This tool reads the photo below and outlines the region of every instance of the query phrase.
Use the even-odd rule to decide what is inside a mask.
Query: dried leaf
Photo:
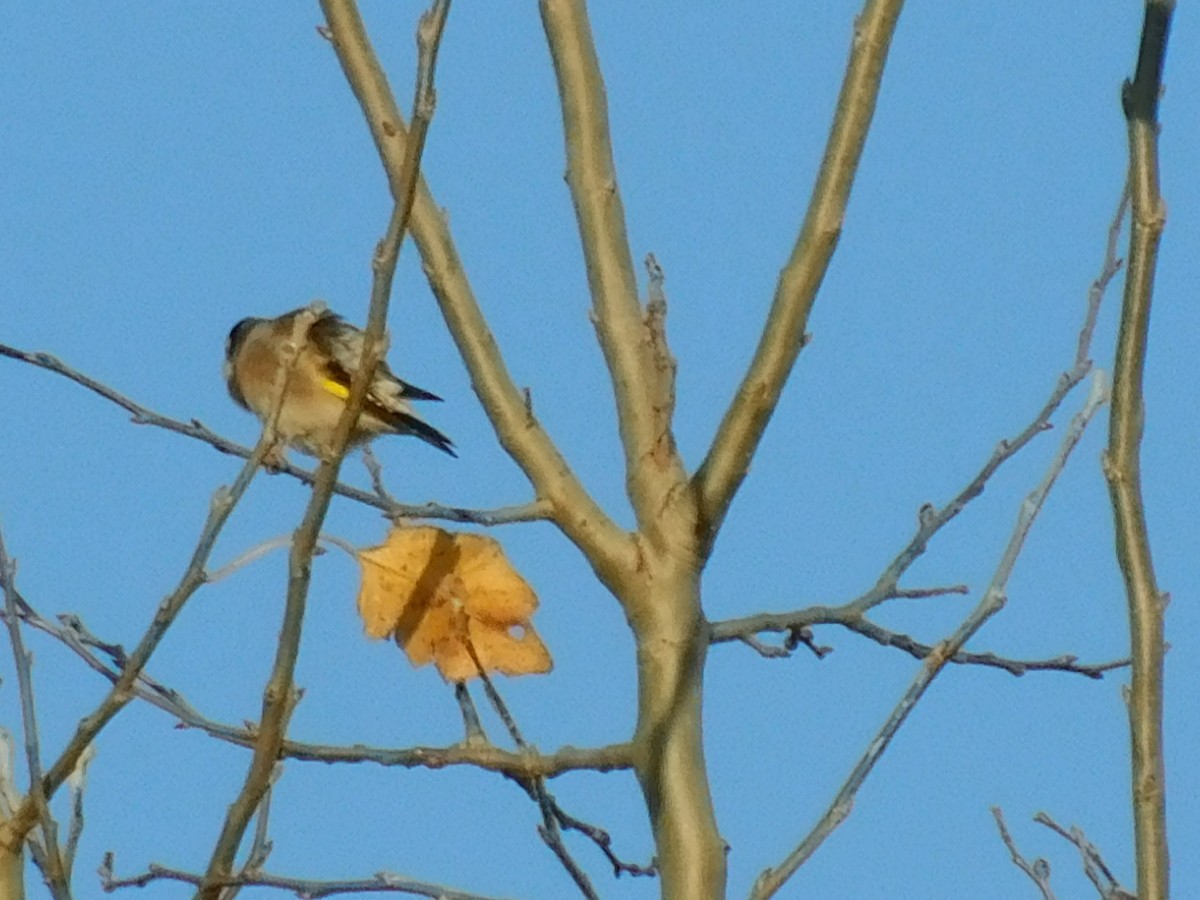
[[[538,604],[535,592],[507,560],[499,543],[488,536],[424,527],[393,527],[383,545],[358,552],[363,577],[358,602],[367,635],[378,639],[392,634],[416,667],[433,662],[447,681],[464,681],[479,675],[474,656],[485,671],[497,671],[510,675],[545,673],[552,668],[551,656],[529,621]]]

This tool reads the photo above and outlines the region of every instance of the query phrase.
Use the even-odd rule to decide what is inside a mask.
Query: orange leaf
[[[362,575],[358,604],[367,634],[376,639],[392,634],[416,667],[433,661],[446,681],[465,681],[478,675],[478,667],[511,675],[543,673],[552,669],[552,657],[529,621],[538,604],[534,591],[504,556],[501,546],[492,538],[472,533],[455,533],[428,526],[392,528],[383,545],[358,552]]]

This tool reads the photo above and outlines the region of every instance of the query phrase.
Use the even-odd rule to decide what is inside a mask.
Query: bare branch
[[[600,900],[587,874],[575,860],[564,842],[555,812],[557,805],[542,778],[518,779],[519,784],[538,805],[543,817],[543,822],[538,828],[538,834],[551,850],[572,879],[586,900]],[[490,703],[501,720],[517,748],[522,751],[527,746],[513,716],[481,663],[469,635],[464,631],[462,637]]]
[[[1079,335],[1075,363],[1076,368],[1082,367],[1089,362],[1090,347],[1103,298],[1112,279],[1120,272],[1123,262],[1117,255],[1117,246],[1130,199],[1128,180],[1122,191],[1120,200],[1109,227],[1103,263],[1100,272],[1090,287],[1088,292],[1087,313]]]
[[[762,632],[787,633],[789,644],[809,626],[833,623],[851,629],[887,646],[898,647],[923,660],[934,648],[920,643],[905,635],[885,629],[866,619],[866,612],[892,599],[929,597],[968,592],[967,585],[911,589],[899,587],[898,581],[925,551],[931,539],[983,491],[987,483],[1000,467],[1031,442],[1033,438],[1051,428],[1050,420],[1069,393],[1091,371],[1090,346],[1095,324],[1106,289],[1123,264],[1116,256],[1117,240],[1128,204],[1127,191],[1123,191],[1108,229],[1108,237],[1101,269],[1088,291],[1084,322],[1080,329],[1074,366],[1060,376],[1046,403],[1030,423],[1013,438],[1001,441],[977,475],[941,510],[927,503],[918,510],[916,533],[864,594],[841,606],[814,606],[785,613],[760,613],[710,624],[710,639],[714,644],[738,639],[768,657],[786,657],[795,646],[771,647],[753,637]],[[1020,676],[1024,671],[1049,669],[1074,672],[1098,679],[1104,672],[1130,664],[1127,659],[1098,664],[1078,664],[1075,657],[1066,655],[1049,660],[1011,660],[989,653],[973,654],[963,651],[953,655],[951,662],[998,666]]]
[[[136,402],[108,386],[78,371],[47,353],[26,351],[0,344],[0,355],[19,360],[61,375],[87,388],[131,413],[133,422],[162,428],[204,442],[224,453],[248,459],[254,451],[213,432],[196,419],[186,422],[162,415]],[[334,486],[334,493],[381,510],[391,518],[437,519],[488,526],[550,519],[551,506],[548,501],[537,501],[490,510],[478,510],[454,507],[432,502],[418,505],[392,503],[381,497],[340,482]],[[272,471],[288,475],[309,486],[314,483],[315,473],[298,467],[286,460],[279,460]]]
[[[555,817],[563,828],[579,832],[591,840],[607,858],[613,869],[614,878],[626,874],[636,877],[651,877],[657,875],[657,868],[655,864],[642,865],[621,860],[612,849],[612,838],[604,829],[578,819],[563,810],[552,795],[547,794]]]
[[[395,269],[415,198],[425,138],[434,109],[433,82],[437,53],[449,7],[449,0],[437,0],[421,18],[418,30],[418,69],[413,107],[413,129],[406,147],[403,173],[388,226],[371,262],[374,274],[362,352],[332,443],[331,458],[321,461],[306,513],[292,543],[285,610],[275,661],[263,695],[263,709],[252,760],[242,789],[230,807],[198,893],[203,900],[216,900],[221,892],[219,884],[229,878],[235,854],[251,818],[264,799],[285,738],[288,721],[298,699],[294,678],[314,552],[353,427],[361,414],[374,373],[386,350],[385,331]]]
[[[700,503],[701,521],[709,548],[745,475],[795,361],[806,340],[806,321],[839,239],[848,199],[873,115],[894,30],[903,4],[902,0],[867,0],[855,23],[851,53],[819,172],[800,232],[788,262],[781,271],[773,302],[754,356],[721,423],[712,444],[692,482]]]
[[[63,853],[67,884],[70,884],[78,849],[84,826],[84,805],[83,800],[86,787],[86,773],[94,754],[94,745],[82,755],[74,771],[68,778],[68,783],[72,812],[67,839]]]
[[[99,732],[134,697],[133,688],[151,656],[187,601],[204,582],[204,570],[215,543],[230,514],[247,489],[254,475],[271,449],[271,436],[265,431],[231,487],[218,489],[211,502],[209,513],[190,561],[177,587],[160,604],[150,625],[137,646],[124,662],[123,668],[106,697],[93,712],[80,721],[72,738],[43,778],[43,791],[48,799],[77,766],[81,757]],[[36,804],[27,797],[8,821],[0,825],[0,845],[14,853],[37,819]],[[276,396],[282,399],[284,383],[281,379],[277,386]]]
[[[404,519],[437,519],[485,526],[551,520],[554,506],[547,500],[535,500],[527,503],[486,510],[451,507],[431,502],[419,505],[399,505],[385,509],[385,513],[394,521]]]
[[[671,436],[669,422],[656,407],[654,384],[658,381],[648,345],[613,159],[605,89],[584,0],[540,0],[539,9],[556,76],[561,107],[566,154],[566,179],[574,204],[592,301],[592,318],[611,377],[626,465],[627,489],[640,529],[656,546],[663,546],[663,535],[659,533],[659,513],[669,492],[677,491],[686,481],[686,473]]]
[[[519,778],[554,778],[570,772],[585,770],[601,772],[628,770],[634,765],[632,744],[622,743],[593,748],[563,747],[551,753],[543,753],[531,745],[516,754],[485,743],[456,744],[446,747],[379,748],[363,745],[341,746],[284,740],[280,757],[327,763],[373,763],[384,766],[437,769],[455,766],[470,766]],[[18,592],[19,615],[31,626],[55,638],[72,650],[92,668],[113,683],[119,678],[128,657],[122,647],[102,640],[90,632],[76,615],[63,615],[57,624],[40,616]],[[184,726],[201,730],[215,738],[246,747],[252,747],[256,738],[255,731],[218,722],[202,715],[176,691],[142,673],[132,688],[137,697],[177,718]],[[93,652],[97,650],[111,661],[112,669]]]
[[[833,649],[814,645],[810,628],[816,625],[837,625],[868,638],[883,646],[899,649],[919,660],[928,658],[937,648],[920,642],[907,634],[886,628],[867,618],[860,610],[856,600],[840,606],[815,606],[784,613],[764,613],[711,623],[709,627],[712,644],[739,641],[768,658],[787,658],[798,645],[805,644],[820,659]],[[1032,671],[1061,671],[1098,679],[1109,671],[1129,666],[1128,658],[1101,663],[1080,663],[1077,657],[1068,654],[1046,659],[1028,660],[1013,659],[990,652],[971,652],[962,650],[952,656],[948,662],[999,668],[1018,677]],[[949,588],[925,589],[907,592],[904,596],[932,596],[949,593],[967,593],[965,586],[954,586]],[[755,636],[764,632],[786,634],[784,646],[766,644]]]
[[[410,227],[433,292],[500,443],[526,474],[539,499],[551,504],[552,517],[568,537],[585,552],[602,579],[610,586],[635,551],[632,540],[595,503],[534,417],[522,391],[513,382],[468,281],[442,213],[422,179],[418,186]],[[362,107],[394,195],[399,195],[408,134],[384,74],[379,64],[353,0],[321,0],[331,40],[349,84]]]
[[[839,790],[828,808],[810,832],[776,869],[766,869],[756,881],[751,897],[757,900],[772,896],[811,855],[850,813],[855,795],[906,719],[934,679],[986,621],[1003,607],[1007,582],[1026,538],[1051,489],[1093,417],[1107,399],[1107,390],[1103,373],[1097,371],[1086,403],[1069,426],[1058,451],[1043,479],[1022,503],[1014,529],[990,583],[977,606],[952,634],[936,646],[924,660],[918,674]]]
[[[387,872],[379,872],[371,879],[332,881],[310,880],[256,872],[245,874],[219,882],[216,886],[221,889],[244,887],[271,887],[292,892],[295,896],[311,900],[345,894],[380,893],[396,893],[445,900],[498,900],[487,896],[459,891],[436,884],[412,880]],[[185,883],[199,888],[207,881],[202,875],[155,864],[151,864],[145,873],[125,878],[116,878],[113,872],[114,857],[111,852],[106,854],[99,870],[102,889],[107,892],[133,887],[140,888],[156,881],[173,881]]]
[[[1138,900],[1137,896],[1129,892],[1120,884],[1104,861],[1097,848],[1087,839],[1082,830],[1074,826],[1068,831],[1043,812],[1039,812],[1033,820],[1053,830],[1075,845],[1080,853],[1085,873],[1096,888],[1103,900]]]
[[[1114,369],[1113,402],[1104,472],[1109,485],[1116,537],[1116,555],[1124,580],[1128,600],[1133,667],[1129,701],[1132,754],[1131,780],[1139,897],[1154,900],[1169,896],[1169,869],[1162,726],[1163,722],[1164,604],[1155,576],[1141,490],[1140,447],[1144,427],[1143,378],[1158,247],[1167,214],[1159,185],[1158,136],[1158,109],[1164,61],[1174,4],[1173,0],[1147,0],[1135,77],[1124,85],[1122,98],[1129,139],[1129,181],[1132,211],[1128,264]]]
[[[283,774],[283,763],[277,763],[272,772],[267,790],[264,794],[256,813],[254,834],[247,857],[238,874],[238,879],[260,874],[273,849],[273,843],[269,836],[269,826],[271,803],[274,786]],[[227,888],[222,892],[220,900],[233,900],[240,893],[241,885]]]
[[[882,573],[875,586],[856,602],[865,611],[891,598],[899,580],[912,564],[924,553],[931,538],[962,511],[969,503],[983,492],[985,486],[998,469],[1039,435],[1051,428],[1051,419],[1067,396],[1091,371],[1090,346],[1097,316],[1107,288],[1122,266],[1116,255],[1116,237],[1120,232],[1127,205],[1127,197],[1123,191],[1110,224],[1104,258],[1099,273],[1089,289],[1084,321],[1079,334],[1076,355],[1072,368],[1060,375],[1058,382],[1043,407],[1031,422],[1015,436],[1000,442],[989,459],[969,484],[943,508],[938,509],[929,504],[922,506],[918,515],[918,529],[908,544]]]
[[[1002,811],[998,806],[991,809],[1002,839],[1015,865],[1023,871],[1038,887],[1044,900],[1057,900],[1049,884],[1050,872],[1049,864],[1045,859],[1039,858],[1030,863],[1020,853],[1006,826]]]
[[[377,496],[390,506],[397,506],[397,501],[388,491],[383,480],[382,466],[376,457],[369,444],[364,444],[361,452],[364,464],[368,471],[372,486]]]
[[[18,681],[26,761],[30,782],[28,797],[34,805],[42,832],[45,855],[41,867],[46,884],[55,900],[70,900],[69,872],[59,848],[57,823],[51,813],[43,783],[40,743],[32,681],[32,655],[25,649],[17,607],[15,580],[16,564],[8,555],[0,532],[0,586],[5,596],[6,623]]]

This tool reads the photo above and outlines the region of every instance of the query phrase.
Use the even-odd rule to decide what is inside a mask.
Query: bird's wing
[[[364,411],[387,423],[397,432],[413,434],[452,456],[456,456],[450,438],[412,414],[407,400],[442,400],[438,396],[401,380],[393,374],[385,361],[378,363],[367,398]],[[364,344],[365,333],[333,313],[325,312],[311,326],[308,339],[324,363],[325,389],[343,398],[348,396],[351,382],[360,360]]]
[[[324,312],[311,326],[309,338],[321,357],[328,360],[326,376],[336,385],[347,391],[362,355],[365,333],[332,312]],[[439,396],[403,381],[394,375],[384,360],[377,367],[374,381],[369,392],[369,397],[384,407],[391,407],[399,401],[416,400],[441,401]]]

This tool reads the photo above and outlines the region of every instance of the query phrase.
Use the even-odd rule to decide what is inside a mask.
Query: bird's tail
[[[457,457],[453,442],[443,433],[409,412],[377,409],[372,409],[372,413],[380,418],[398,433],[413,435],[453,457]]]

